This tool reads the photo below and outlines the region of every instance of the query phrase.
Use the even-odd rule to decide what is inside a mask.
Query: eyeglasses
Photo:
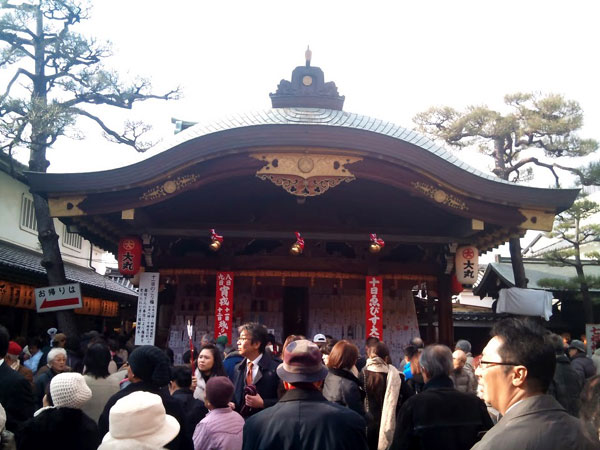
[[[490,367],[499,366],[517,366],[521,364],[519,364],[507,362],[495,362],[483,361],[484,360],[480,361],[479,367],[483,370],[485,370]]]
[[[237,340],[238,342],[247,340],[251,340],[253,338],[249,337],[243,337],[245,338],[239,337]]]

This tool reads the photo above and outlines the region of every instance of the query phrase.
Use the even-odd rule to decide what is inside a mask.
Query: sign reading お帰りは
[[[82,300],[80,287],[79,283],[73,283],[64,285],[39,288],[35,289],[36,308],[38,313],[81,308],[82,306]]]
[[[383,335],[382,316],[382,308],[383,292],[382,277],[368,276],[366,279],[366,322],[365,337],[375,337],[381,340]]]
[[[232,333],[233,299],[233,292],[234,272],[217,272],[216,287],[215,321],[215,338],[225,335],[228,339],[228,343],[231,343]]]

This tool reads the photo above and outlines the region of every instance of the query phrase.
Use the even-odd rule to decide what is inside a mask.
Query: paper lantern
[[[118,258],[119,272],[125,276],[133,276],[140,270],[141,264],[141,258],[143,251],[141,238],[135,236],[123,237],[119,242],[118,253]]]
[[[456,252],[455,263],[455,271],[458,282],[464,285],[473,285],[477,281],[478,273],[478,255],[479,257],[478,249],[474,246],[464,246],[458,248]]]

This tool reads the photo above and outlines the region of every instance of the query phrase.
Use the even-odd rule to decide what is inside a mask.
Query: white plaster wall
[[[28,186],[18,180],[13,178],[4,172],[0,171],[0,212],[2,218],[0,222],[0,240],[33,250],[41,252],[41,248],[37,238],[37,234],[20,227],[22,196],[26,195],[30,197]],[[53,219],[56,231],[59,236],[59,245],[64,261],[90,268],[90,254],[91,242],[83,240],[81,250],[63,244],[63,236],[65,232],[65,225],[57,219]],[[113,266],[117,264],[112,255],[97,247],[93,247],[93,251],[91,256],[92,262],[91,264],[99,274],[104,274],[107,266]]]

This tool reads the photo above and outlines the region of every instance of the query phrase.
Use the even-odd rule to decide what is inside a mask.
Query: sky
[[[181,85],[183,99],[168,102],[156,101],[141,103],[131,111],[104,110],[108,122],[118,128],[125,118],[142,119],[153,125],[154,140],[167,139],[174,133],[171,118],[203,122],[233,113],[270,108],[269,92],[274,92],[281,78],[290,79],[293,67],[304,64],[304,52],[308,44],[313,52],[312,65],[322,67],[326,80],[335,82],[341,95],[346,97],[344,110],[394,122],[413,129],[412,117],[432,106],[450,105],[458,109],[474,104],[502,109],[504,94],[518,92],[559,93],[580,103],[585,113],[585,125],[579,135],[600,140],[600,96],[597,22],[600,11],[600,2],[590,1],[426,1],[261,1],[217,1],[95,0],[90,20],[84,21],[79,30],[100,40],[111,40],[115,55],[105,62],[126,77],[139,75],[151,78],[156,94]],[[71,172],[103,170],[130,164],[145,157],[126,146],[106,142],[98,131],[83,120],[78,125],[84,140],[61,139],[48,154],[50,172]],[[467,152],[458,155],[482,170],[488,170],[490,162]],[[533,184],[547,186],[552,180],[540,176]],[[27,161],[27,152],[21,152],[17,158]]]

